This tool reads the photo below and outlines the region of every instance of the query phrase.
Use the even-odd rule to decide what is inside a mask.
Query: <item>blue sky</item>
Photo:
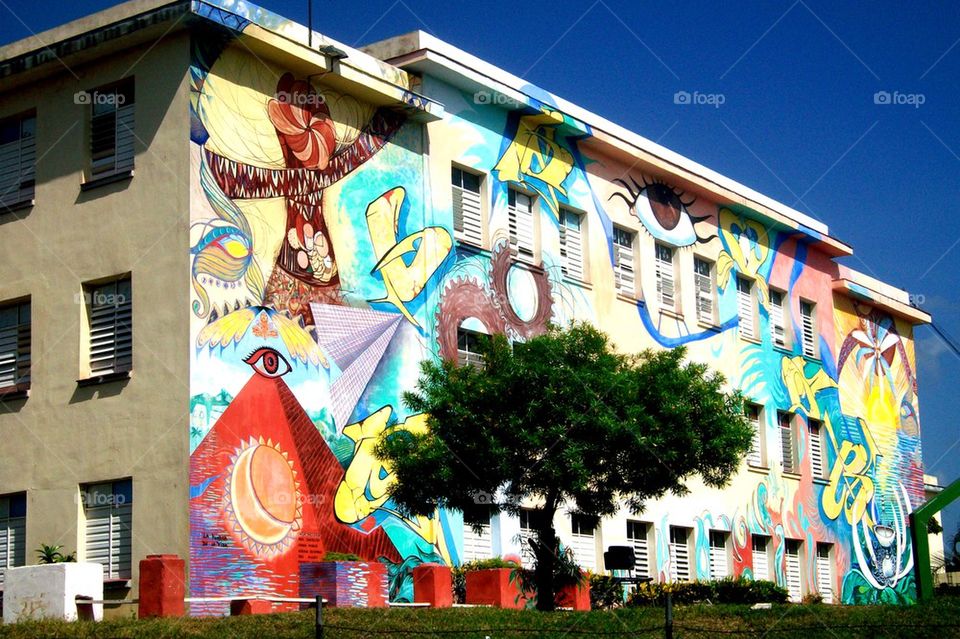
[[[411,0],[315,1],[314,28],[349,45],[359,45],[419,28],[829,224],[831,233],[855,247],[855,256],[844,261],[851,266],[911,292],[944,331],[960,339],[960,218],[956,208],[960,198],[960,3],[931,2],[920,5],[889,1],[868,3],[818,1],[717,3],[708,1],[665,3],[607,0],[543,3],[490,0],[469,5]],[[960,424],[955,383],[960,358],[928,327],[917,332],[920,404],[925,464],[945,484],[960,476]],[[0,0],[0,42],[7,43],[113,4],[113,0],[62,1]],[[294,19],[306,22],[306,0],[260,0],[258,4]],[[721,106],[673,103],[677,91],[724,96]],[[960,506],[954,506],[945,519],[948,533],[960,526]],[[883,90],[901,104],[876,104],[874,95]]]

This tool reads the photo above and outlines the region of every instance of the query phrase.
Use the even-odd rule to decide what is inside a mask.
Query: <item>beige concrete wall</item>
[[[188,265],[186,257],[189,178],[189,38],[185,32],[172,33],[151,48],[145,45],[46,77],[0,95],[0,117],[37,108],[37,184],[34,208],[0,216],[0,301],[30,295],[32,302],[32,385],[28,399],[0,405],[0,494],[27,491],[27,562],[36,562],[33,550],[42,543],[58,544],[84,558],[79,484],[133,477],[133,590],[114,594],[136,595],[138,560],[151,553],[188,554],[187,466],[188,456]],[[79,388],[79,362],[84,357],[82,283],[125,273],[132,275],[134,356],[132,377],[126,381]],[[83,192],[80,187],[89,154],[86,109],[73,101],[75,94],[132,75],[136,78],[136,151],[134,178]]]

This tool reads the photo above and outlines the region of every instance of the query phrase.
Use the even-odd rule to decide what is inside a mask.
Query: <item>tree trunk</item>
[[[536,558],[535,579],[537,590],[537,609],[541,611],[553,611],[555,607],[555,584],[554,580],[555,564],[559,550],[558,541],[553,523],[555,508],[537,509],[535,523],[537,538],[535,553]]]

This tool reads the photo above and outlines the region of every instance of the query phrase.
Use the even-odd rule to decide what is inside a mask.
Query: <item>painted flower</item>
[[[321,170],[326,168],[336,144],[334,126],[321,96],[315,93],[308,83],[301,81],[294,81],[290,74],[285,74],[278,84],[277,96],[269,101],[267,107],[269,117],[276,130],[287,152],[289,164],[293,158],[303,168]]]

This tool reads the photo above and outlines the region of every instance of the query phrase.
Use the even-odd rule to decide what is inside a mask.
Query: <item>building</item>
[[[113,598],[136,595],[138,559],[167,551],[188,558],[190,597],[310,593],[314,564],[331,550],[389,562],[392,598],[410,598],[413,565],[519,553],[527,518],[491,515],[455,512],[408,520],[392,509],[385,492],[391,474],[372,454],[377,437],[387,429],[423,429],[424,416],[407,413],[401,400],[426,356],[471,360],[477,333],[504,332],[519,340],[574,317],[593,321],[627,351],[687,344],[690,357],[708,362],[746,393],[756,432],[754,449],[729,487],[651,503],[641,518],[622,513],[597,523],[562,511],[556,527],[584,567],[602,571],[602,551],[611,545],[633,545],[639,573],[660,580],[701,579],[733,574],[777,580],[797,599],[815,592],[832,602],[908,601],[915,598],[907,515],[923,498],[913,326],[930,321],[901,291],[835,262],[852,253],[825,225],[421,32],[355,50],[251,4],[221,0],[136,0],[0,49],[0,203],[0,388],[0,436],[0,568],[33,561],[33,548],[51,543],[103,564]],[[222,603],[192,609],[217,613]]]

